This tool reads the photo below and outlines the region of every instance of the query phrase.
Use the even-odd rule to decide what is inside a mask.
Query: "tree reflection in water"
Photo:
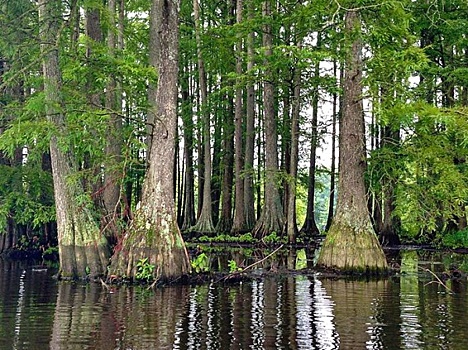
[[[149,290],[145,287],[121,286],[108,290],[97,284],[58,282],[51,278],[51,273],[40,272],[27,265],[0,260],[0,349],[135,349],[319,349],[410,349],[433,348],[465,349],[468,342],[468,334],[465,330],[465,321],[468,317],[466,280],[449,280],[446,285],[455,292],[450,294],[441,284],[431,283],[431,275],[422,273],[421,266],[440,272],[446,270],[450,264],[421,257],[420,252],[401,252],[401,274],[384,280],[357,281],[340,279],[327,279],[317,275],[275,275],[237,284],[214,283],[197,286],[171,286]]]

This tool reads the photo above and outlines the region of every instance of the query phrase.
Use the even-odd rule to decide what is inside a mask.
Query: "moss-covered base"
[[[116,277],[133,280],[136,280],[139,272],[138,263],[144,260],[147,267],[154,266],[151,274],[153,279],[163,279],[170,280],[181,276],[190,273],[190,263],[186,247],[174,218],[170,214],[164,215],[161,213],[154,214],[148,208],[144,207],[135,213],[134,221],[132,223],[130,231],[124,238],[121,249],[115,252],[112,258],[109,274]]]
[[[345,273],[364,273],[377,274],[386,273],[388,269],[386,258],[374,232],[369,220],[364,219],[360,221],[349,217],[350,221],[344,216],[335,218],[331,227],[321,248],[317,264],[317,268],[335,269]]]
[[[109,271],[109,275],[113,280],[114,278],[135,281],[151,281],[158,280],[171,281],[182,276],[190,273],[190,266],[188,260],[185,256],[186,252],[175,249],[171,252],[165,249],[133,247],[135,248],[124,249],[113,257]],[[144,267],[139,267],[139,262],[143,262],[147,266],[152,266],[152,273],[148,274],[143,274],[139,279],[139,275]]]

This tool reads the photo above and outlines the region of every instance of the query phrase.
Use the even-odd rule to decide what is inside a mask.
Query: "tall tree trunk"
[[[318,138],[318,112],[319,90],[318,84],[313,88],[312,113],[312,123],[311,127],[312,131],[310,147],[309,174],[308,188],[307,207],[305,222],[301,229],[301,233],[306,239],[310,239],[312,236],[321,234],[316,224],[315,217],[315,197],[316,153]],[[320,71],[320,62],[317,61],[314,72],[315,77],[319,77]],[[317,48],[320,49],[321,43],[321,34],[318,32],[317,44]]]
[[[238,77],[236,80],[235,101],[235,144],[235,195],[234,216],[232,228],[232,233],[236,234],[245,231],[244,184],[245,181],[243,172],[244,168],[244,164],[243,125],[244,121],[243,108],[243,90],[240,84],[240,76],[243,72],[242,65],[242,53],[243,47],[241,38],[238,38],[235,49],[236,63],[236,73]],[[243,0],[237,0],[236,20],[238,24],[242,23],[243,7]]]
[[[237,107],[237,88],[235,100],[231,92],[227,90],[224,100],[226,102],[222,104],[226,110],[223,114],[222,126],[223,132],[223,156],[221,168],[223,172],[222,177],[222,188],[221,192],[222,198],[220,216],[215,230],[219,233],[230,233],[233,222],[233,214],[232,199],[234,176],[234,140],[235,130],[237,126],[235,120]],[[228,13],[229,25],[233,26],[236,22],[240,23],[239,14],[239,6],[242,14],[242,0],[231,0],[228,5]],[[225,82],[223,78],[221,81],[221,88],[223,89]],[[233,55],[236,56],[236,48],[233,48]],[[236,72],[237,70],[238,62],[236,59]],[[240,51],[243,45],[240,42]]]
[[[292,244],[296,243],[298,231],[296,220],[296,193],[297,175],[299,152],[300,113],[301,107],[301,72],[300,67],[296,66],[293,79],[294,88],[291,121],[291,134],[290,165],[288,188],[288,196],[287,201],[288,201],[286,217],[287,218],[286,225],[286,233],[288,238],[288,242]],[[302,42],[297,42],[298,49],[302,49]]]
[[[181,227],[183,231],[188,230],[195,224],[195,200],[194,193],[195,189],[194,182],[193,146],[194,139],[193,134],[194,131],[192,113],[192,105],[189,99],[190,93],[190,89],[189,72],[184,72],[182,80],[182,89],[181,93],[182,99],[182,116],[183,128],[184,148],[185,170],[185,179],[184,202],[183,218]],[[186,67],[184,68],[187,70],[190,68]]]
[[[155,122],[152,132],[152,138],[149,163],[149,168],[146,174],[140,207],[136,211],[128,234],[124,237],[122,251],[116,253],[113,258],[110,270],[111,274],[136,278],[138,271],[137,263],[147,258],[146,262],[155,266],[153,273],[154,278],[171,279],[186,274],[190,271],[190,264],[186,248],[178,227],[176,211],[174,201],[173,184],[174,156],[176,139],[177,115],[178,48],[178,11],[180,4],[180,0],[153,0],[150,16],[150,47],[158,47],[157,58],[151,62],[157,62],[158,80],[156,89],[155,100],[150,101],[150,113],[154,113],[153,117]]]
[[[210,114],[207,110],[207,82],[201,48],[200,26],[200,8],[198,0],[193,0],[195,28],[197,48],[199,79],[200,99],[200,109],[203,116],[203,161],[204,165],[203,184],[202,195],[203,201],[200,214],[195,225],[191,230],[197,232],[206,233],[210,233],[214,232],[212,213],[211,184],[212,164],[211,159]]]
[[[70,21],[71,39],[70,37],[71,49],[73,53],[75,53],[77,49],[76,45],[77,45],[79,37],[80,31],[80,7],[78,3],[78,0],[71,0],[70,7]]]
[[[213,122],[214,132],[211,133],[213,142],[211,183],[211,199],[212,209],[211,214],[213,227],[216,227],[219,219],[219,213],[221,193],[221,188],[223,173],[222,167],[223,139],[222,124],[223,122],[222,117],[223,113],[215,113],[213,116]],[[214,110],[225,112],[225,107],[221,101],[213,102],[218,105]],[[219,89],[223,89],[220,86]]]
[[[220,217],[216,227],[217,233],[230,233],[232,226],[232,191],[233,183],[234,151],[234,107],[232,104],[232,96],[226,96],[226,100],[229,101],[230,106],[224,115],[225,117],[223,123],[223,151],[224,149],[222,165],[221,169],[223,169],[222,186],[222,200]]]
[[[259,133],[256,144],[257,158],[256,181],[255,191],[256,195],[256,204],[255,206],[257,221],[260,217],[262,210],[262,191],[264,188],[262,178],[262,172],[264,168],[265,160],[265,156],[262,152],[262,146],[265,142],[265,134],[263,128],[263,115],[259,115],[258,127]]]
[[[255,89],[253,83],[249,82],[246,89],[247,94],[246,99],[246,123],[244,173],[244,227],[247,232],[254,227],[256,220],[255,209],[254,205],[255,201],[253,180],[254,176],[254,160],[255,138]],[[254,68],[254,33],[250,32],[247,38],[247,72],[252,72]],[[253,18],[254,13],[253,2],[250,2],[249,13],[249,19]]]
[[[119,167],[121,159],[122,142],[122,121],[120,116],[121,106],[120,88],[114,75],[111,75],[106,90],[106,98],[105,105],[106,109],[110,114],[110,118],[108,128],[108,136],[106,150],[106,158],[103,193],[104,215],[104,222],[105,233],[111,242],[116,242],[119,235],[118,221],[121,215],[121,185],[122,172]],[[115,56],[115,52],[118,42],[115,34],[116,20],[116,0],[109,0],[108,5],[109,28],[107,38],[109,55]]]
[[[390,177],[386,177],[382,179],[383,192],[382,213],[382,223],[379,234],[380,243],[384,246],[395,246],[400,244],[400,240],[398,234],[400,230],[400,224],[399,219],[394,216],[393,213],[395,209],[395,201],[396,197],[395,193],[396,183],[396,179]],[[399,129],[393,131],[391,126],[386,126],[383,132],[382,147],[388,147],[393,148],[400,143]]]
[[[361,81],[362,81],[362,51],[360,38],[354,38],[346,62],[344,77],[343,113],[340,128],[340,172],[338,198],[336,213],[332,224],[321,249],[317,264],[322,267],[331,268],[347,271],[357,271],[377,273],[385,271],[387,267],[386,259],[371,223],[367,207],[366,192],[364,177],[365,167],[365,139]],[[345,31],[348,37],[354,37],[361,27],[358,11],[347,11],[345,18]]]
[[[62,277],[85,277],[89,273],[92,277],[105,273],[109,255],[109,251],[106,239],[101,233],[99,227],[92,214],[91,204],[79,204],[78,198],[83,198],[85,194],[80,181],[71,183],[67,180],[75,171],[73,155],[72,151],[64,152],[58,145],[58,136],[53,135],[50,142],[50,147],[57,218],[59,250]],[[60,134],[65,134],[66,129],[61,92],[61,75],[58,58],[58,42],[60,20],[62,15],[62,2],[57,0],[40,0],[38,4],[41,36],[41,50],[43,65],[44,86],[46,113],[49,121],[53,123]]]
[[[328,209],[327,220],[325,230],[327,233],[330,228],[334,214],[335,198],[336,158],[336,135],[337,129],[338,103],[338,95],[335,91],[333,94],[333,100],[332,123],[332,132],[331,155],[330,178],[330,188]],[[337,76],[337,64],[335,60],[334,62],[333,69],[335,78]],[[340,80],[340,86],[341,84],[341,78]],[[341,107],[340,110],[341,113]]]
[[[99,84],[95,85],[96,74],[100,68],[97,64],[96,55],[96,46],[101,44],[103,40],[103,36],[101,26],[101,10],[92,4],[87,3],[85,7],[85,32],[87,36],[86,55],[87,70],[86,73],[86,94],[88,102],[88,107],[90,111],[96,111],[104,107],[101,99],[102,91]],[[100,178],[100,164],[97,165],[90,152],[85,152],[82,166],[88,173],[93,175],[91,177],[87,176],[83,180],[85,191],[92,192],[92,197],[96,206],[103,214],[105,210],[101,194],[101,189],[103,185],[101,180],[95,180]]]
[[[263,87],[265,135],[265,187],[264,202],[261,214],[253,230],[254,236],[259,239],[273,232],[280,233],[283,228],[283,209],[277,184],[278,172],[277,132],[276,117],[274,102],[274,92],[273,73],[268,61],[272,54],[272,29],[270,24],[265,24],[263,30],[263,45],[265,49],[265,62],[266,66]],[[271,15],[271,4],[270,0],[266,0],[263,4],[263,15],[268,22]]]
[[[291,99],[291,95],[294,93],[292,85],[289,81],[295,78],[289,79],[289,76],[286,82],[282,84],[283,93],[282,104],[282,124],[280,128],[281,140],[281,148],[280,171],[283,174],[290,174],[291,168],[291,139],[292,121],[291,110],[292,106]],[[282,203],[283,213],[286,218],[288,211],[290,184],[288,178],[283,176],[282,185],[279,189],[280,196]],[[287,43],[290,40],[289,33],[287,33]],[[285,224],[283,227],[283,234],[287,229]]]

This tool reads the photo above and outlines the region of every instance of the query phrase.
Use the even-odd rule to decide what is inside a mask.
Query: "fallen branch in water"
[[[420,267],[418,267],[424,271],[429,272],[436,280],[431,281],[425,284],[426,285],[430,284],[435,283],[442,285],[448,292],[450,294],[454,294],[454,293],[434,272],[429,269]]]
[[[282,248],[283,248],[284,245],[282,243],[279,247],[262,259],[256,262],[249,265],[242,270],[242,272],[244,272],[249,269],[261,263],[269,258]]]
[[[219,280],[226,280],[235,276],[237,276],[243,273],[247,270],[252,268],[257,265],[263,262],[279,251],[279,250],[283,248],[284,244],[282,244],[272,252],[263,258],[251,264],[239,271],[233,272],[222,278]]]

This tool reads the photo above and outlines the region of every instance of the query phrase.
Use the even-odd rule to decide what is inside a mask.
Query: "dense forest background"
[[[349,52],[350,37],[362,41],[363,68],[362,95],[364,106],[366,145],[365,172],[369,215],[382,243],[417,242],[459,247],[468,245],[467,215],[468,188],[467,149],[468,135],[468,5],[467,0],[362,0],[356,1],[228,0],[222,1],[184,0],[180,4],[178,45],[179,49],[177,131],[172,185],[178,224],[186,239],[254,241],[261,240],[309,241],[326,232],[333,218],[338,172],[338,140],[342,102],[343,65]],[[78,183],[83,190],[74,194],[74,205],[78,211],[86,208],[101,231],[115,247],[120,242],[140,202],[152,143],[153,128],[160,122],[152,102],[156,93],[158,45],[151,45],[151,2],[138,0],[96,0],[40,1],[58,6],[58,16],[51,22],[38,13],[38,3],[28,0],[4,0],[0,2],[0,226],[0,252],[34,245],[46,248],[57,244],[57,217],[51,159],[51,141],[73,164],[65,177],[68,187]],[[59,97],[52,106],[43,72],[43,61],[50,52],[58,53],[62,84]],[[345,36],[345,13],[360,13],[361,28]],[[56,36],[43,35],[53,21],[57,27]],[[55,112],[64,118],[53,118]]]

